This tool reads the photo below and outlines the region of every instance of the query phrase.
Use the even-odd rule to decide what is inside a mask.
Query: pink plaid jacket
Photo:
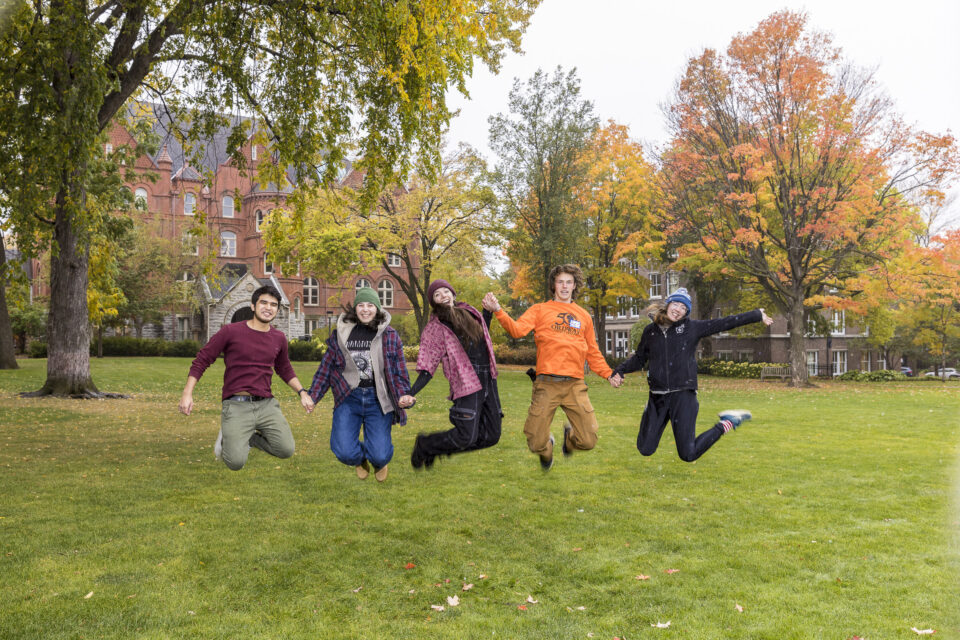
[[[450,394],[448,398],[453,400],[476,392],[483,388],[459,340],[451,329],[439,321],[436,316],[432,316],[421,335],[416,370],[428,372],[432,376],[441,362],[446,377],[450,385]],[[475,316],[482,326],[490,360],[491,376],[496,379],[497,373],[491,338],[481,315],[474,307],[462,302],[457,302],[456,306],[467,309]]]

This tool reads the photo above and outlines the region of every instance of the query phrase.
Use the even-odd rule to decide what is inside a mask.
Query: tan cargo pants
[[[557,408],[562,408],[573,429],[567,445],[574,450],[590,450],[596,445],[598,426],[594,410],[587,393],[588,387],[582,378],[557,379],[550,376],[538,375],[533,386],[532,399],[524,427],[524,432],[531,452],[548,456],[552,455],[552,446],[549,441],[551,424]]]

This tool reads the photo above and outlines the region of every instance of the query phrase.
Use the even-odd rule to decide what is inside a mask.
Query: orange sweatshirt
[[[502,309],[493,314],[512,337],[519,338],[533,330],[537,349],[536,373],[583,378],[585,361],[589,363],[591,370],[607,379],[614,373],[606,362],[597,345],[592,318],[588,312],[575,303],[549,302],[535,304],[515,321]]]

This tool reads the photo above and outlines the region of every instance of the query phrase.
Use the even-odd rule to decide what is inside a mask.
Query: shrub
[[[28,352],[30,358],[47,358],[47,345],[45,342],[37,341],[33,341],[29,343]]]
[[[317,343],[313,341],[293,340],[289,342],[289,357],[291,361],[318,361],[322,359],[327,346],[323,343]]]
[[[536,362],[536,347],[511,347],[501,344],[494,344],[494,353],[497,363],[501,364],[524,365],[534,365]]]
[[[763,368],[769,366],[790,366],[783,363],[765,363],[737,362],[712,358],[706,358],[699,361],[697,365],[698,373],[723,377],[746,378],[759,379]]]
[[[194,358],[202,346],[199,341],[189,339],[166,343],[165,348],[164,355],[170,357],[187,357]]]
[[[103,338],[103,355],[115,357],[148,356],[161,356],[165,354],[167,342],[158,338],[114,337]],[[96,355],[98,348],[97,340],[92,340],[90,346],[90,355]]]
[[[405,345],[403,348],[404,359],[409,362],[414,362],[417,360],[419,353],[419,345]]]

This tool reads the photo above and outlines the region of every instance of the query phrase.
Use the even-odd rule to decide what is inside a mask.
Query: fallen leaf
[[[188,611],[188,614],[191,615],[195,615],[197,614],[193,611]]]
[[[407,593],[411,594],[411,595],[416,593],[416,590],[414,589],[412,589]]]
[[[416,565],[414,563],[410,562],[406,564],[404,568],[408,570],[410,569],[415,568]]]
[[[445,609],[443,605],[431,605],[431,609],[432,609],[436,611],[444,611]]]
[[[931,635],[935,633],[935,630],[931,629],[926,629],[922,630],[918,629],[915,627],[911,627],[911,630],[915,632],[916,634],[921,635]]]
[[[738,612],[742,613],[743,612],[743,608],[741,605],[737,604],[735,604],[735,608]]]
[[[453,596],[448,596],[446,599],[447,604],[452,607],[458,606],[460,602],[459,601],[459,597],[455,595]]]
[[[538,600],[533,599],[532,596],[528,595],[526,602],[530,603],[531,604],[538,604]]]
[[[666,623],[660,623],[659,621],[655,624],[651,623],[651,626],[657,628],[669,628],[671,624],[671,621],[667,621]]]
[[[84,599],[88,599],[92,597],[94,593],[92,590],[91,592],[90,592],[84,596]]]
[[[588,632],[587,635],[588,638],[592,638],[594,637],[594,633],[590,632]]]
[[[582,611],[586,610],[586,607],[584,606],[579,606],[575,609]]]
[[[524,605],[518,605],[517,609],[522,610],[526,611],[527,609],[528,608]]]
[[[577,552],[582,551],[582,548],[580,547],[576,547],[572,549],[572,551]]]
[[[680,569],[668,569],[663,572],[667,574],[672,574],[680,571],[678,570]]]
[[[462,591],[468,591],[474,587],[474,584],[470,583],[468,584],[464,584],[462,588]]]
[[[357,588],[352,590],[354,593],[358,593],[363,588],[362,585],[361,586]]]
[[[634,577],[637,580],[648,580],[649,578],[649,576],[648,575],[640,574]]]
[[[485,574],[480,574],[478,578],[482,580],[487,578],[487,575]]]

